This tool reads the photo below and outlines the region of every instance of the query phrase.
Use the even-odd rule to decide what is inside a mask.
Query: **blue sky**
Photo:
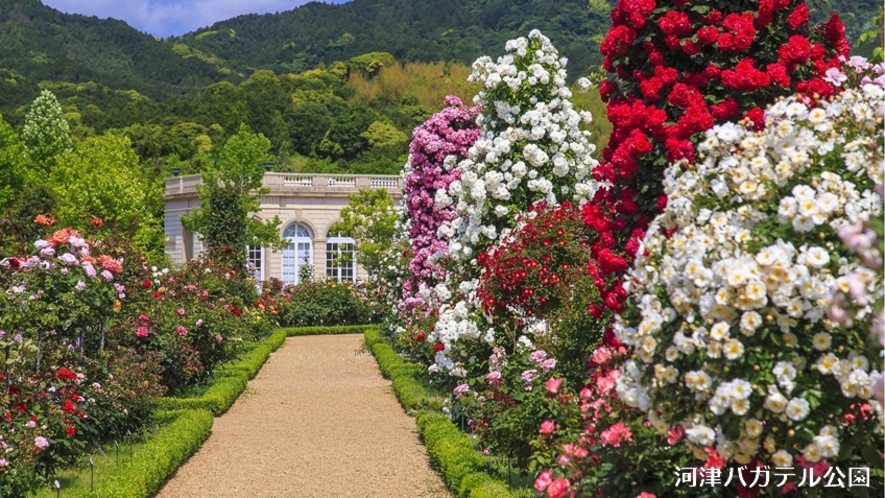
[[[122,20],[139,30],[160,37],[183,34],[200,28],[209,26],[216,22],[244,14],[255,13],[261,14],[290,10],[307,2],[309,0],[42,0],[44,4],[64,12]],[[347,0],[327,0],[327,3],[342,3]]]

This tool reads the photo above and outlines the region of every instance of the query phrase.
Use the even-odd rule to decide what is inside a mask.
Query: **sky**
[[[292,9],[308,2],[308,0],[42,0],[44,4],[66,13],[78,14],[123,20],[138,30],[163,38],[172,35],[181,35],[202,27],[207,27],[216,22],[251,13],[261,14],[279,12]],[[347,0],[325,0],[329,3],[342,3]]]

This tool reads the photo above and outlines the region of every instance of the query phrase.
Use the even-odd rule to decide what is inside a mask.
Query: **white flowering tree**
[[[615,322],[617,339],[635,348],[635,359],[626,362],[616,390],[623,401],[646,412],[654,427],[685,444],[701,460],[714,453],[742,465],[757,459],[777,467],[808,466],[854,457],[873,467],[881,467],[877,449],[882,446],[882,406],[873,398],[873,386],[881,376],[881,359],[869,353],[872,303],[883,296],[882,274],[864,266],[861,257],[848,251],[836,232],[843,226],[883,216],[883,199],[873,188],[883,177],[882,132],[883,69],[853,59],[843,72],[831,68],[826,77],[838,85],[850,77],[857,82],[829,100],[815,102],[794,97],[776,102],[765,114],[766,128],[760,132],[738,124],[723,124],[707,132],[697,164],[676,163],[668,167],[663,185],[669,200],[665,211],[651,223],[632,272],[633,309]],[[832,292],[862,285],[870,299],[855,317],[854,328],[845,328],[825,315]]]
[[[34,102],[25,117],[25,123],[21,136],[31,160],[37,168],[45,174],[50,170],[52,160],[55,155],[71,151],[70,126],[64,118],[62,108],[54,94],[48,90],[43,90]]]
[[[589,174],[597,163],[591,156],[595,149],[589,138],[589,133],[580,129],[580,124],[592,120],[589,113],[576,111],[570,102],[571,92],[566,85],[566,59],[560,57],[550,41],[535,29],[527,36],[506,43],[507,54],[495,61],[485,56],[475,61],[469,81],[480,84],[483,89],[474,100],[483,110],[478,119],[482,134],[469,151],[469,156],[459,164],[462,176],[445,190],[437,190],[435,201],[440,208],[454,204],[459,217],[439,228],[440,237],[450,240],[448,253],[457,265],[448,275],[447,281],[436,286],[435,297],[445,303],[440,310],[440,317],[429,339],[436,342],[436,363],[432,368],[460,375],[466,374],[462,359],[470,359],[462,344],[482,338],[488,347],[497,343],[496,332],[479,313],[475,298],[476,278],[479,272],[475,259],[479,252],[499,243],[514,225],[517,217],[539,201],[555,205],[566,199],[580,204],[592,197],[598,186]],[[530,344],[527,336],[522,343]]]

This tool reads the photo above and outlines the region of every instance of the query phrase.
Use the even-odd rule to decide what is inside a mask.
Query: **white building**
[[[290,243],[281,251],[274,252],[269,248],[249,246],[246,250],[249,262],[255,265],[259,280],[277,278],[288,284],[298,283],[300,270],[305,265],[313,265],[315,278],[343,281],[367,280],[366,271],[357,265],[353,256],[354,239],[330,232],[330,227],[339,220],[341,210],[349,204],[349,196],[361,190],[383,188],[397,200],[401,199],[402,187],[400,177],[394,176],[265,173],[263,185],[271,191],[261,198],[261,210],[257,217],[265,221],[279,216],[281,223],[281,236]],[[184,230],[180,217],[198,207],[201,203],[194,187],[202,181],[199,175],[189,175],[165,179],[165,214],[166,252],[175,264],[181,264],[198,255],[204,248],[199,235]],[[349,259],[340,257],[349,253]]]

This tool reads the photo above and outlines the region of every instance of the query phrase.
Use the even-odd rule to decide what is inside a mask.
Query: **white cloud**
[[[64,12],[124,20],[137,29],[159,37],[165,37],[171,35],[180,35],[217,22],[244,14],[255,13],[261,14],[290,10],[307,2],[307,0],[109,0],[43,0],[44,4]]]

